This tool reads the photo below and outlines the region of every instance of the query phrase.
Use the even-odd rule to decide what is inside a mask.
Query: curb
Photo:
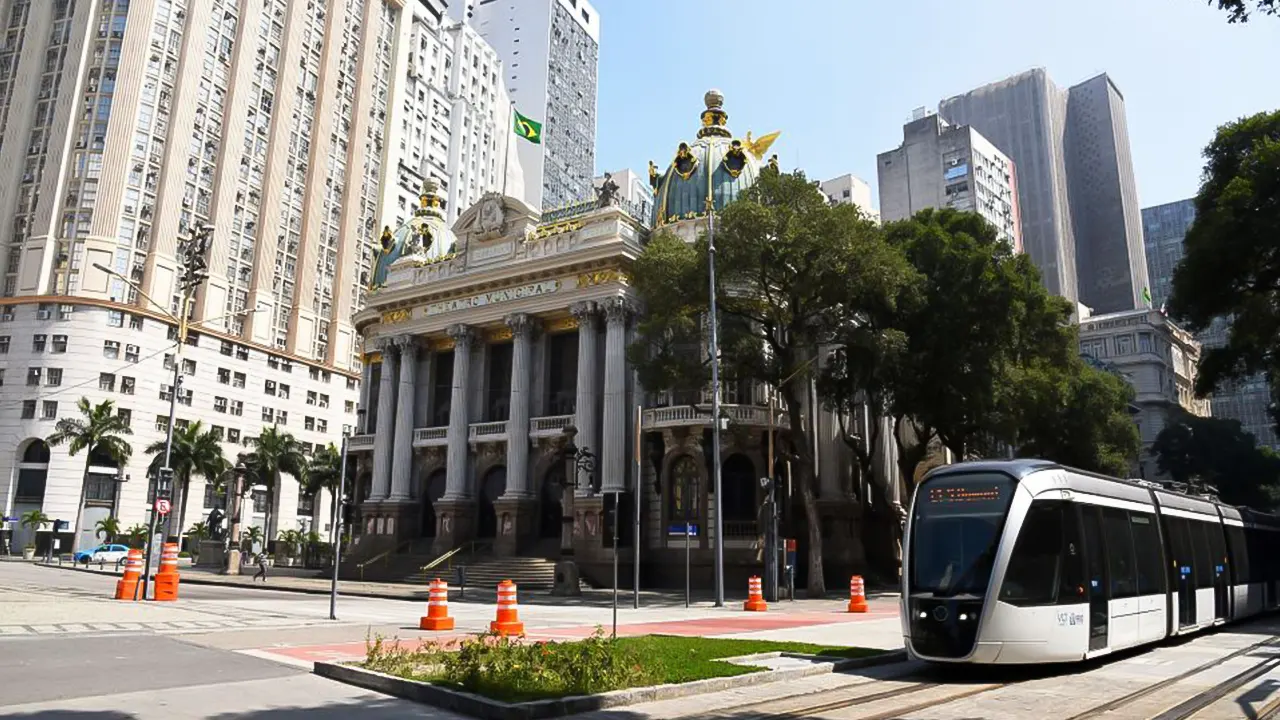
[[[537,720],[567,716],[592,711],[766,684],[787,681],[848,670],[904,662],[907,658],[905,650],[897,650],[861,658],[842,659],[813,667],[766,671],[744,675],[613,691],[589,696],[577,696],[521,703],[507,703],[421,681],[409,680],[348,665],[324,662],[315,662],[313,673],[325,678],[486,720]],[[757,655],[723,659],[727,661],[781,656],[812,657],[784,653],[764,653]]]

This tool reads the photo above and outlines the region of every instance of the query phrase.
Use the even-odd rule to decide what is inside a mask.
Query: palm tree
[[[191,478],[195,476],[202,476],[208,482],[216,484],[228,465],[219,439],[211,430],[206,431],[199,420],[185,427],[174,429],[169,465],[173,473],[177,523],[170,525],[169,535],[179,535],[184,525]],[[164,465],[166,441],[160,440],[147,447],[145,452],[154,456],[149,469],[154,477]]]
[[[247,554],[252,553],[254,545],[262,544],[264,554],[265,552],[264,532],[260,526],[252,525],[242,532],[242,551]]]
[[[132,434],[131,428],[116,414],[112,400],[105,400],[95,406],[91,405],[87,397],[83,397],[76,403],[81,417],[62,418],[57,421],[54,432],[44,440],[52,448],[66,443],[69,455],[73,457],[82,450],[86,450],[86,458],[76,510],[72,550],[77,549],[85,493],[91,460],[97,455],[105,455],[123,467],[132,454],[132,447],[122,436]]]
[[[201,521],[195,523],[188,529],[186,534],[191,541],[189,548],[192,557],[198,560],[200,549],[201,541],[210,537],[209,528],[205,522]]]
[[[306,474],[306,483],[303,489],[307,495],[316,495],[322,490],[327,490],[331,496],[332,507],[337,507],[339,487],[341,480],[341,452],[333,443],[315,452],[309,463]],[[336,530],[336,524],[331,529],[331,533]]]
[[[267,513],[265,525],[265,536],[268,541],[274,536],[274,510],[275,498],[279,490],[282,474],[288,473],[298,480],[301,486],[306,480],[307,463],[300,444],[289,432],[281,432],[277,426],[264,427],[259,437],[246,438],[244,444],[254,450],[245,455],[245,463],[256,475],[259,482],[267,486]]]
[[[135,524],[128,529],[125,533],[128,539],[128,544],[130,548],[143,549],[147,546],[147,541],[149,534],[149,529],[146,525],[140,524]]]
[[[52,519],[41,510],[32,510],[22,515],[21,522],[22,526],[37,533],[44,526],[52,523]],[[35,547],[34,542],[35,538],[33,534],[30,544],[25,547]]]
[[[114,517],[110,517],[99,520],[96,524],[96,529],[95,536],[102,538],[105,543],[111,543],[116,536],[120,534],[120,523],[118,518]]]

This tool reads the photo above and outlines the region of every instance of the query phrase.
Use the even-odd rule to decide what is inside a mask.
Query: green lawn
[[[772,652],[854,658],[872,656],[884,651],[854,647],[826,646],[803,643],[653,635],[621,638],[614,642],[600,635],[579,642],[532,643],[485,638],[483,642],[468,642],[461,650],[449,649],[408,650],[389,646],[382,642],[371,643],[364,667],[380,672],[457,688],[507,702],[519,702],[740,675],[763,671],[762,667],[738,665],[719,661],[724,658]]]

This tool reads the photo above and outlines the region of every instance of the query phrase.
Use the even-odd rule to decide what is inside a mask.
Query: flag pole
[[[514,134],[514,100],[509,100],[509,108],[507,125],[508,127],[504,134],[505,139],[504,146],[504,152],[502,193],[503,197],[507,195],[507,185],[510,172],[509,167],[509,161],[510,139],[512,134]]]

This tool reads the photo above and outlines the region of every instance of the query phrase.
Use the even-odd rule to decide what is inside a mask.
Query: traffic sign
[[[167,515],[171,509],[171,504],[169,500],[161,498],[156,500],[155,507],[156,512],[161,515]]]

